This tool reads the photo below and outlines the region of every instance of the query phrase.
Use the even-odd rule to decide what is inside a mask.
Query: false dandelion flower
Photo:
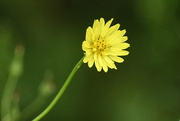
[[[83,60],[84,63],[88,63],[88,66],[91,68],[95,62],[95,64],[96,67],[99,72],[103,69],[106,73],[108,71],[108,67],[112,69],[117,69],[115,65],[115,62],[121,63],[125,60],[122,58],[118,56],[125,56],[129,54],[129,52],[123,49],[126,49],[131,46],[129,44],[125,42],[128,39],[126,35],[125,37],[124,35],[126,32],[126,30],[118,30],[120,26],[120,24],[117,24],[111,27],[110,26],[113,20],[113,19],[110,20],[105,24],[104,18],[100,18],[100,20],[95,20],[93,24],[93,27],[88,27],[86,31],[86,36],[84,42],[83,40],[82,48],[84,52],[85,50],[85,57]]]

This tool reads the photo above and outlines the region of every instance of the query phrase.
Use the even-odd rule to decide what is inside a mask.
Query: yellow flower
[[[88,63],[88,66],[91,68],[95,62],[95,65],[98,71],[100,71],[103,69],[106,73],[108,71],[108,67],[112,69],[117,69],[114,63],[115,62],[121,63],[125,60],[120,57],[117,56],[124,56],[129,54],[129,52],[123,49],[129,48],[127,47],[131,46],[127,43],[124,42],[127,40],[127,36],[123,36],[126,32],[126,30],[118,30],[120,26],[120,24],[117,24],[111,27],[110,26],[113,20],[113,18],[110,20],[105,24],[104,18],[100,18],[100,22],[99,20],[95,20],[92,28],[90,27],[87,28],[86,33],[86,37],[84,42],[83,40],[82,48],[84,52],[85,50],[85,57],[83,61],[85,63],[89,62]]]

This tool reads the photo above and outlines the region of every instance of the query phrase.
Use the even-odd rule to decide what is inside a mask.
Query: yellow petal
[[[100,18],[100,28],[103,28],[105,24],[104,18]]]
[[[108,70],[107,66],[103,58],[99,53],[98,55],[98,60],[100,65],[102,66],[104,71],[107,72]]]
[[[104,55],[102,56],[106,63],[106,64],[108,67],[117,69],[114,63],[107,55]]]
[[[107,37],[106,39],[108,43],[112,43],[110,42],[112,41],[119,37],[119,36],[121,32],[120,30],[117,31],[112,34],[112,35]]]
[[[89,42],[85,41],[83,41],[82,48],[84,51],[90,51],[91,50],[91,46]]]
[[[108,37],[118,30],[120,26],[120,24],[117,24],[109,28],[107,33],[104,38],[106,39]]]
[[[100,27],[98,27],[94,29],[94,33],[95,37],[94,39],[97,40],[100,36]]]
[[[120,50],[116,49],[118,50],[113,50],[109,48],[107,49],[106,50],[102,52],[102,54],[107,56],[108,55],[118,55],[120,53],[118,52],[122,50]]]
[[[111,24],[113,20],[113,18],[107,22],[101,31],[101,36],[103,39],[106,35]]]
[[[108,69],[107,65],[105,65],[104,64],[103,69],[106,73],[108,70]]]
[[[123,58],[115,56],[108,56],[114,61],[120,63],[121,63],[125,60]]]
[[[93,27],[93,31],[96,30],[94,29],[99,27],[99,20],[98,19],[94,21]]]
[[[102,67],[99,62],[97,53],[94,54],[95,65],[98,71],[100,72],[102,69]]]
[[[93,31],[91,27],[88,27],[86,31],[86,41],[92,41]]]
[[[94,59],[90,59],[92,60],[89,60],[88,65],[90,69],[92,67],[94,63]]]
[[[85,55],[88,56],[94,52],[91,50],[86,50]]]
[[[108,70],[107,64],[106,63],[103,57],[101,55],[102,62],[102,66],[104,71],[107,72]]]
[[[128,40],[128,38],[129,37],[125,36],[123,37],[122,37],[121,41],[124,42]]]
[[[104,29],[105,23],[104,18],[100,18],[100,35],[102,38],[102,33]]]
[[[97,41],[95,40],[96,36],[95,35],[93,31],[92,42],[93,42]]]
[[[111,51],[112,49],[116,50],[116,49],[120,50],[125,49],[131,46],[129,45],[131,44],[125,43],[118,43],[111,45]],[[113,47],[113,45],[114,45],[114,46]]]
[[[103,66],[103,63],[102,58],[100,54],[98,54],[98,60],[100,65]]]
[[[127,48],[130,47],[130,44],[126,43],[122,43],[118,45],[121,47],[118,48],[125,49]]]
[[[126,29],[125,29],[121,31],[120,36],[124,36],[125,32],[126,34]]]
[[[114,45],[124,42],[128,39],[127,36],[123,36],[121,35],[121,31],[118,31],[116,32],[112,35],[107,38],[106,41],[107,39],[107,44]]]
[[[121,51],[117,53],[119,54],[117,55],[121,56],[125,56],[129,54],[129,52],[124,50]]]
[[[105,28],[109,28],[113,20],[113,17],[112,19],[108,21],[105,25]]]
[[[90,42],[86,41],[83,41],[83,46],[87,48],[91,48],[91,46]]]
[[[93,58],[93,54],[89,54],[91,55],[85,56],[85,58],[83,60],[84,63],[86,63]]]
[[[103,28],[101,31],[101,36],[104,40],[104,36],[105,37],[108,30],[108,29]]]

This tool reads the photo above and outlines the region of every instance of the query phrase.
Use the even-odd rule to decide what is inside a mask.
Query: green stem
[[[34,119],[32,120],[35,121],[39,121],[41,119],[50,111],[60,98],[66,89],[70,82],[73,77],[77,71],[80,67],[83,61],[84,56],[76,65],[73,69],[66,81],[63,86],[60,90],[56,96],[47,108],[40,114]]]

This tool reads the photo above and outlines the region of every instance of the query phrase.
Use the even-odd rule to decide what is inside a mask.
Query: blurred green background
[[[25,49],[24,64],[24,70],[22,75],[19,79],[16,90],[18,90],[20,97],[20,110],[24,109],[37,97],[39,86],[46,75],[47,70],[51,72],[53,76],[52,79],[55,86],[53,86],[54,93],[45,100],[43,104],[38,110],[31,112],[30,116],[27,120],[31,120],[39,114],[50,102],[59,90],[74,66],[83,55],[82,47],[82,43],[85,37],[85,31],[88,26],[92,26],[94,19],[98,19],[103,16],[107,21],[114,17],[113,25],[120,22],[121,26],[120,29],[127,29],[128,42],[132,46],[127,50],[131,53],[124,58],[125,62],[117,65],[118,70],[110,70],[106,73],[102,72],[98,73],[95,67],[89,69],[87,64],[83,64],[75,76],[61,99],[57,104],[43,119],[43,121],[178,121],[180,117],[180,25],[180,0],[106,0],[102,1],[92,0],[17,0],[1,0],[0,3],[0,99],[9,74],[9,66],[14,55],[14,50],[17,44],[23,45]]]

